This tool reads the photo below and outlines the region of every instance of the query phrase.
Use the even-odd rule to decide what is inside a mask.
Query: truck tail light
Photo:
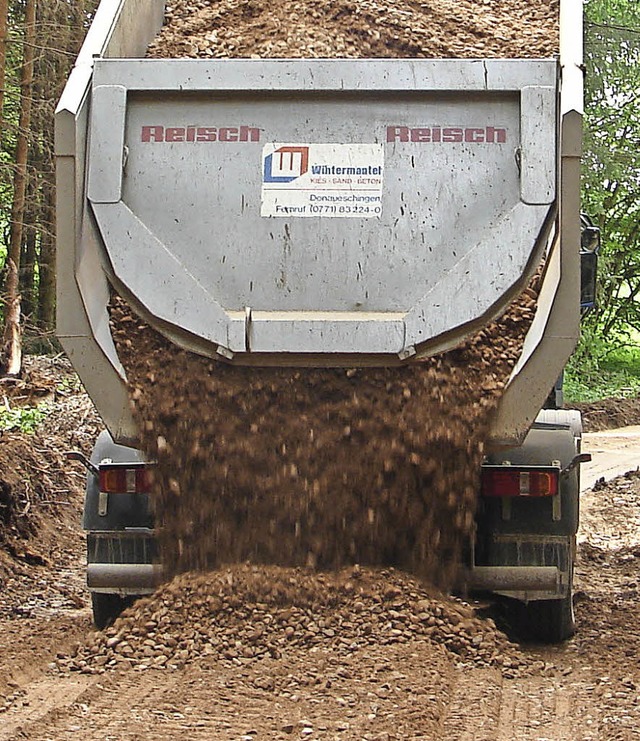
[[[116,465],[112,466],[106,465],[101,465],[99,471],[99,483],[100,491],[104,493],[114,494],[121,493],[141,493],[148,494],[151,489],[152,472],[149,466],[142,464],[141,465],[129,466]]]
[[[515,497],[519,496],[536,497],[554,496],[558,494],[559,488],[559,469],[549,468],[543,469],[528,469],[512,466],[487,466],[482,469],[481,495],[487,497]]]

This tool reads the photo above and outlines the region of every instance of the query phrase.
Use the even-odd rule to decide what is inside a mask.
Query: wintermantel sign
[[[277,143],[264,145],[262,161],[263,171],[261,216],[266,217],[347,217],[364,218],[379,217],[382,212],[382,192],[384,172],[384,152],[382,144],[341,144]]]

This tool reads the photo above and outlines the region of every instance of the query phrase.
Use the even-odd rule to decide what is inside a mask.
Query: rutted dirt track
[[[234,661],[221,654],[207,654],[180,669],[161,668],[135,669],[94,674],[70,673],[47,667],[55,651],[68,656],[73,641],[87,642],[88,611],[60,609],[29,618],[15,614],[0,625],[2,642],[11,641],[12,651],[3,645],[1,670],[19,678],[9,690],[0,728],[0,739],[184,739],[300,738],[387,739],[423,738],[467,741],[519,739],[640,739],[640,671],[636,662],[640,645],[640,609],[638,605],[638,563],[640,548],[637,526],[630,517],[640,505],[640,478],[635,475],[585,495],[593,524],[604,514],[618,538],[613,549],[594,531],[584,531],[579,564],[578,635],[561,648],[504,645],[502,666],[481,666],[476,657],[461,659],[453,651],[422,636],[341,650],[328,638],[311,649],[293,646],[278,656]],[[52,640],[52,651],[42,651],[43,635]],[[394,622],[393,608],[386,607],[390,622]]]
[[[640,553],[640,475],[632,473],[584,493],[577,581],[578,635],[563,646],[552,648],[529,645],[502,621],[499,607],[451,600],[397,572],[357,571],[325,578],[325,588],[317,591],[318,575],[295,570],[266,578],[246,567],[219,574],[218,596],[211,605],[212,622],[201,611],[188,626],[188,611],[176,610],[175,631],[179,640],[186,639],[187,655],[174,645],[168,661],[159,660],[158,638],[144,638],[162,629],[165,643],[172,643],[172,623],[159,615],[138,626],[138,644],[126,634],[118,642],[133,645],[130,661],[126,649],[117,654],[117,629],[103,637],[92,632],[82,577],[82,544],[77,525],[80,491],[70,492],[67,506],[51,511],[44,539],[31,539],[19,559],[3,556],[0,631],[0,741],[11,739],[259,739],[436,739],[462,741],[640,739],[640,607],[638,600]],[[306,588],[304,600],[287,607],[292,577]],[[81,407],[78,393],[61,400],[59,414]],[[175,609],[181,593],[174,587],[165,595]],[[109,655],[124,658],[114,670],[108,668]],[[155,597],[147,609],[159,608]]]

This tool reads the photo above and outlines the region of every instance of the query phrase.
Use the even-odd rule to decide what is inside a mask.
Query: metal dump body
[[[123,375],[107,326],[108,283],[122,293],[151,325],[183,347],[233,363],[263,365],[394,365],[449,348],[498,315],[529,279],[546,251],[549,266],[538,317],[512,386],[553,331],[553,314],[577,286],[577,258],[564,257],[563,232],[577,236],[578,208],[561,213],[561,193],[577,191],[575,170],[563,180],[563,141],[579,138],[561,94],[563,66],[555,60],[156,60],[108,58],[113,29],[135,25],[138,41],[121,56],[139,55],[145,29],[152,38],[163,3],[145,3],[146,18],[130,15],[134,0],[103,3],[102,44],[89,74],[71,79],[57,114],[59,169],[59,247],[62,255],[59,300],[59,336],[116,439],[135,438],[121,379]],[[497,424],[494,439],[509,442],[524,435],[571,350],[577,332],[578,298],[550,357],[527,383],[535,386],[530,404]]]
[[[308,354],[364,355],[363,363],[380,354],[392,356],[377,362],[393,362],[452,332],[458,340],[463,326],[503,307],[516,284],[521,284],[544,233],[543,227],[556,198],[556,62],[478,62],[397,60],[321,61],[96,61],[93,82],[88,197],[115,278],[150,315],[211,343],[209,353],[260,364],[255,353],[268,353],[283,366]]]

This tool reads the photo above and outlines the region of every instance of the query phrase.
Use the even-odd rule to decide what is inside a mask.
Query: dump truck
[[[580,0],[561,0],[560,55],[538,59],[150,59],[144,53],[163,23],[164,0],[102,0],[56,111],[58,267],[58,337],[106,425],[89,461],[84,520],[88,543],[87,576],[97,625],[104,626],[130,598],[155,589],[160,569],[149,502],[148,462],[140,451],[123,369],[109,327],[108,305],[113,290],[151,327],[181,348],[229,365],[316,367],[402,366],[449,350],[500,315],[543,266],[535,316],[490,426],[478,495],[475,535],[466,566],[466,589],[492,592],[512,600],[543,640],[559,641],[574,633],[572,584],[578,522],[581,425],[579,412],[560,409],[557,382],[578,338],[582,295],[590,294],[581,277],[580,169],[583,84]],[[584,255],[596,251],[593,233],[582,239]],[[280,280],[282,254],[287,261],[287,281]]]

